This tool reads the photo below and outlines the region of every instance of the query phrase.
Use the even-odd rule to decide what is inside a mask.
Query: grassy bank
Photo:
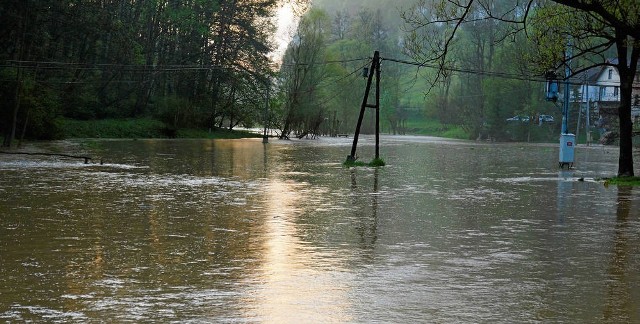
[[[546,123],[542,125],[517,123],[506,123],[502,126],[502,132],[499,134],[494,134],[495,139],[499,141],[534,142],[550,143],[557,142],[560,134],[559,124],[550,123]],[[453,125],[443,124],[436,120],[430,119],[409,119],[406,124],[406,134],[417,135],[434,136],[446,138],[461,139],[475,139],[479,134],[471,134],[460,125]],[[586,136],[580,135],[578,140],[586,143]],[[486,131],[482,138],[486,138]],[[596,136],[593,140],[597,140]]]
[[[605,180],[605,185],[629,186],[640,186],[640,177],[634,177],[636,176],[632,177],[616,177],[608,179]]]
[[[457,125],[446,125],[434,120],[407,120],[406,127],[407,134],[416,135],[433,136],[446,138],[463,139],[469,139],[469,133]]]
[[[176,138],[198,138],[221,139],[228,139],[251,138],[260,138],[263,136],[260,134],[252,133],[247,131],[241,130],[216,129],[212,129],[211,131],[200,129],[180,129],[176,131]]]
[[[173,129],[169,128],[163,123],[157,120],[145,118],[139,119],[112,119],[80,121],[81,120],[62,119],[58,121],[58,126],[62,133],[62,138],[195,138],[228,139],[252,137],[261,137],[261,135],[243,131],[231,131],[224,129],[212,129],[211,131],[202,129]]]

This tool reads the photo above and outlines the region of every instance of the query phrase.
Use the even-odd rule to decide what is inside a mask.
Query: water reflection
[[[350,321],[345,308],[349,305],[346,286],[335,273],[326,270],[341,266],[332,262],[337,257],[332,255],[332,251],[325,251],[315,248],[311,243],[304,240],[300,223],[305,207],[303,201],[309,193],[305,188],[308,184],[301,184],[276,178],[270,178],[265,189],[265,222],[262,259],[256,284],[255,296],[245,301],[251,307],[247,309],[248,315],[262,322],[271,322],[278,323],[289,322],[293,323],[312,322]]]
[[[377,238],[378,216],[378,204],[379,194],[378,190],[379,182],[379,176],[380,168],[360,170],[351,167],[350,171],[352,203],[354,206],[354,211],[355,228],[360,238],[360,245],[363,250],[370,251],[374,249]],[[358,187],[358,171],[363,172],[371,172],[373,179],[363,179],[363,181],[370,180],[366,185],[371,185],[371,190],[364,185]]]
[[[573,200],[571,196],[573,187],[573,182],[575,171],[569,170],[561,170],[558,175],[557,204],[557,220],[558,224],[564,224],[567,215],[570,211],[568,207],[573,204]]]
[[[634,263],[632,253],[635,248],[631,246],[629,237],[634,233],[630,223],[639,221],[631,216],[633,196],[632,191],[632,187],[622,186],[618,188],[616,212],[617,220],[615,227],[615,234],[613,242],[613,249],[608,272],[606,304],[605,305],[603,315],[604,322],[611,323],[632,323],[640,321],[640,310],[632,302],[633,280],[637,278],[637,270],[632,267]]]

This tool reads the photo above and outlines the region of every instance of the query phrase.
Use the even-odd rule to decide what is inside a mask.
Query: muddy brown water
[[[0,321],[71,322],[386,322],[478,322],[485,323],[544,322],[640,322],[640,188],[605,186],[596,178],[615,176],[618,151],[611,147],[577,147],[575,170],[558,170],[558,144],[501,144],[446,140],[436,138],[383,136],[381,154],[387,167],[346,169],[341,164],[350,150],[350,138],[289,141],[272,140],[265,146],[260,139],[226,140],[128,140],[72,141],[32,144],[30,150],[81,153],[104,158],[105,164],[85,164],[80,160],[46,157],[0,155]],[[357,152],[365,161],[373,155],[372,138],[362,138]]]

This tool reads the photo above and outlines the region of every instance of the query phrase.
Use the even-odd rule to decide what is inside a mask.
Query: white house
[[[600,78],[602,67],[595,67],[588,70],[578,74],[570,79],[573,84],[580,84],[579,86],[575,87],[570,96],[572,102],[577,102],[584,103],[588,101],[591,102],[596,102],[600,100],[600,96],[601,92],[600,87],[598,84],[598,79]]]
[[[578,74],[571,78],[572,83],[577,84],[581,84],[572,92],[571,101],[584,103],[588,101],[593,102],[606,102],[608,103],[620,101],[620,77],[616,68],[612,66],[606,66],[602,67],[595,67],[584,72]],[[610,63],[614,63],[614,60],[609,60]]]
[[[598,101],[605,102],[620,102],[620,77],[616,68],[609,66],[605,66],[601,71],[596,80],[595,84],[598,88]]]
[[[620,76],[615,66],[602,66],[593,68],[573,76],[570,80],[574,87],[570,97],[572,103],[579,103],[584,113],[588,106],[593,119],[599,116],[610,116],[604,118],[615,119],[620,101]],[[636,119],[640,117],[640,73],[637,73],[634,79],[632,97],[632,118]],[[617,58],[609,59],[607,63],[614,65],[617,64]]]

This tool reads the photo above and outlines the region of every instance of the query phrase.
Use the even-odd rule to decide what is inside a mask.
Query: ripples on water
[[[616,157],[599,148],[577,148],[576,171],[557,171],[557,150],[554,145],[484,144],[413,137],[386,137],[381,152],[388,166],[378,169],[346,169],[340,163],[349,149],[349,139],[263,143],[255,140],[227,141],[103,141],[92,154],[106,157],[109,163],[84,165],[79,161],[0,156],[0,262],[0,319],[8,321],[261,322],[617,322],[640,322],[638,190],[607,188],[594,179],[614,173]],[[371,139],[362,140],[360,155],[372,155]],[[58,144],[63,150],[76,147],[65,142]]]

